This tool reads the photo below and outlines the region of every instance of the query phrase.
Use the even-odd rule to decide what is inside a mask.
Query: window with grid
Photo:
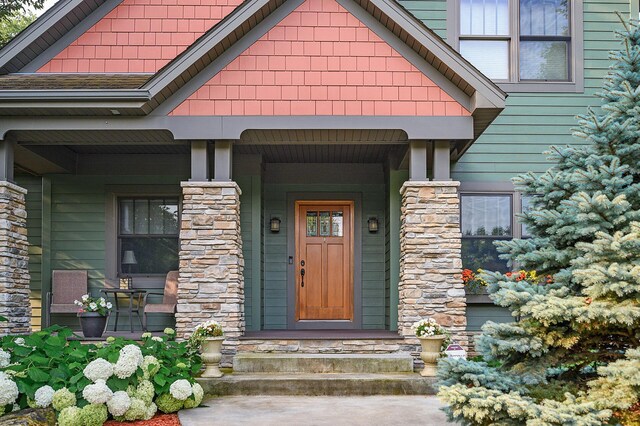
[[[118,262],[120,274],[165,274],[170,271],[178,269],[178,253],[179,211],[177,198],[145,197],[118,199],[119,210],[118,231]]]
[[[498,240],[508,240],[513,238],[512,227],[512,196],[508,194],[461,194],[461,201],[462,257],[463,268],[475,271],[480,268],[485,270],[506,272],[510,270],[507,265],[507,261],[499,258],[499,254],[493,243]]]
[[[458,0],[459,38],[459,50],[461,54],[487,76],[498,82],[523,82],[550,81],[567,82],[571,80],[571,0]]]

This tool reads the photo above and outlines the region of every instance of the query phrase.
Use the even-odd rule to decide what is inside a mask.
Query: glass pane
[[[126,274],[130,273],[135,274],[165,274],[169,271],[178,269],[178,238],[174,237],[134,237],[130,238],[122,238],[120,244],[121,250],[119,258],[121,262],[125,251],[129,250],[133,251],[135,257],[136,263],[131,265],[121,265],[121,272]]]
[[[165,200],[165,204],[162,206],[164,222],[164,235],[173,235],[178,234],[178,204],[177,200]]]
[[[148,200],[134,200],[135,206],[135,234],[149,234],[149,211]]]
[[[317,212],[307,212],[307,228],[306,235],[309,236],[317,236]]]
[[[554,80],[567,81],[569,69],[568,66],[568,42],[560,41],[521,41],[520,46],[520,79],[525,80]]]
[[[462,260],[463,268],[472,270],[483,269],[489,271],[507,272],[511,269],[507,267],[507,261],[499,258],[499,254],[494,244],[497,239],[493,238],[462,238]]]
[[[521,35],[552,36],[570,36],[568,0],[520,0],[520,29]]]
[[[497,80],[507,80],[509,77],[509,55],[508,50],[510,44],[506,41],[465,40],[460,40],[460,53],[476,67],[488,77]]]
[[[330,236],[330,224],[331,220],[330,216],[330,212],[326,211],[321,211],[320,214],[320,236]]]
[[[163,234],[164,225],[163,210],[163,200],[149,200],[149,234]]]
[[[521,199],[521,211],[522,213],[526,213],[530,211],[531,205],[531,196],[525,196],[523,195]],[[522,238],[526,238],[531,236],[528,231],[527,229],[527,225],[523,223],[521,223],[521,228]]]
[[[341,237],[343,236],[343,213],[341,212],[332,212],[332,236],[336,236]]]
[[[120,234],[133,234],[134,226],[134,212],[133,214],[134,207],[133,200],[120,200]]]
[[[512,215],[511,206],[511,197],[507,195],[502,196],[468,195],[463,195],[461,199],[462,223],[461,222],[463,236],[511,236],[511,219]]]
[[[508,0],[461,0],[460,7],[460,20],[461,28],[460,30],[462,35],[509,35],[509,23]]]

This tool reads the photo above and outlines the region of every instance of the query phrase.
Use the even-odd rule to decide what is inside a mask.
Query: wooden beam
[[[201,182],[205,182],[209,180],[209,163],[208,142],[204,140],[198,140],[194,141],[191,141],[191,176],[190,181]]]
[[[450,145],[449,141],[443,140],[438,140],[433,143],[434,147],[433,152],[433,179],[436,181],[447,181],[451,180],[450,173]]]
[[[0,180],[10,182],[14,182],[14,147],[15,143],[11,140],[5,139],[4,141],[0,141]]]
[[[409,180],[414,181],[428,181],[427,168],[427,141],[423,140],[410,140],[409,169]]]
[[[219,140],[214,142],[214,181],[232,181],[232,142],[228,140]]]

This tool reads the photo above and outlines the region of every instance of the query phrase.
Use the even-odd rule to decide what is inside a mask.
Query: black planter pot
[[[106,326],[107,317],[96,312],[83,312],[78,314],[84,337],[102,337],[104,331]]]

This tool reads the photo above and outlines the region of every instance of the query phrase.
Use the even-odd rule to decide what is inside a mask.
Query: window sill
[[[542,81],[538,82],[508,83],[495,82],[503,91],[509,93],[580,93],[584,92],[583,84],[579,84],[570,82],[551,82]]]

